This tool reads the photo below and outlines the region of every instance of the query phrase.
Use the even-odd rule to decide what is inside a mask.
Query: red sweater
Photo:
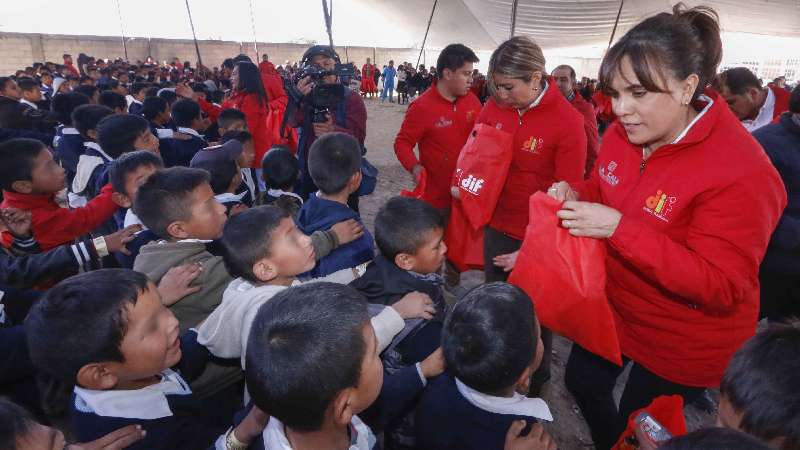
[[[267,61],[262,61],[259,66],[262,82],[269,101],[269,105],[271,109],[285,110],[288,103],[288,97],[284,88],[283,80],[273,64]]]
[[[589,180],[575,186],[582,200],[602,203],[620,211],[624,215],[608,244],[606,291],[613,311],[623,353],[656,374],[672,382],[699,387],[717,386],[732,355],[755,331],[759,308],[759,267],[771,235],[787,202],[786,193],[780,177],[763,150],[733,115],[722,98],[713,93],[714,103],[679,142],[661,147],[643,162],[641,147],[629,143],[623,127],[616,123],[605,133],[598,161]]]
[[[43,250],[48,250],[57,246],[71,243],[76,239],[87,234],[111,218],[118,207],[112,200],[112,187],[109,183],[101,189],[100,194],[83,207],[74,209],[62,208],[55,202],[53,194],[47,195],[40,195],[22,194],[3,190],[4,200],[0,208],[16,208],[32,212],[32,232]],[[2,237],[3,246],[10,247],[13,239],[9,232],[3,232]]]
[[[528,220],[529,198],[535,191],[545,191],[556,181],[565,180],[573,183],[583,180],[585,167],[587,143],[583,117],[573,108],[551,80],[538,104],[530,108],[520,116],[516,109],[509,107],[501,107],[492,98],[486,103],[478,119],[478,123],[485,123],[513,134],[513,158],[505,184],[490,224],[491,227],[515,239],[523,239]]]
[[[268,106],[260,102],[257,95],[240,92],[231,97],[223,103],[222,109],[233,108],[240,110],[245,114],[247,122],[248,130],[253,136],[255,151],[255,156],[252,167],[255,168],[261,168],[261,162],[263,157],[272,145],[270,133],[267,124],[267,117],[269,113]]]
[[[780,116],[785,112],[789,110],[789,105],[791,96],[790,92],[789,92],[784,89],[776,87],[769,87],[772,91],[775,97],[775,104],[773,114],[773,120],[777,122]]]
[[[481,110],[481,103],[471,92],[453,102],[446,100],[434,86],[410,104],[394,145],[397,158],[406,170],[411,171],[416,164],[420,164],[426,169],[428,177],[423,198],[436,208],[448,208],[451,202],[450,187],[458,156],[468,137]],[[414,153],[415,145],[419,145],[419,160]]]
[[[599,138],[597,120],[593,105],[585,100],[580,93],[575,91],[571,104],[584,118],[584,128],[587,138],[587,153],[585,171],[585,177],[588,178],[596,160],[599,146]]]

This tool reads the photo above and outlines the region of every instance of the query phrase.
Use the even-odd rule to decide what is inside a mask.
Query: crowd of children
[[[0,77],[0,217],[3,249],[0,260],[0,449],[227,449],[552,450],[558,446],[546,429],[560,426],[544,399],[533,397],[533,374],[548,361],[549,345],[529,294],[502,280],[478,285],[455,301],[445,299],[447,192],[441,206],[412,197],[393,197],[380,207],[370,231],[350,201],[360,192],[365,178],[363,138],[339,129],[317,135],[302,165],[291,144],[266,147],[247,110],[220,107],[225,89],[250,94],[238,78],[261,72],[264,87],[258,95],[273,95],[275,85],[267,86],[274,69],[265,57],[258,67],[243,54],[212,70],[175,61],[171,65],[108,63],[81,55],[77,69],[66,53],[63,64],[36,64],[12,77]],[[746,342],[731,359],[721,383],[717,428],[705,428],[660,444],[660,449],[800,449],[800,325],[771,324]],[[462,45],[459,56],[418,72],[409,63],[366,71],[385,80],[384,95],[391,99],[396,76],[401,103],[431,88],[419,105],[439,94],[448,108],[467,94],[477,112],[480,105],[469,90],[474,53]],[[305,174],[319,191],[307,195],[294,191]],[[69,428],[52,426],[68,410]],[[478,97],[487,96],[485,83],[478,79]],[[293,67],[276,71],[291,79]],[[370,95],[376,83],[362,83]],[[470,70],[455,74],[467,62]]]

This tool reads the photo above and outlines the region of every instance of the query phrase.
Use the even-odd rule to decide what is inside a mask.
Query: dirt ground
[[[361,199],[361,215],[367,227],[372,231],[375,214],[381,205],[391,197],[397,195],[401,190],[412,186],[412,178],[402,167],[396,159],[393,150],[393,142],[404,117],[406,106],[388,103],[381,103],[374,99],[366,99],[368,118],[366,146],[368,160],[380,170],[376,191],[370,196]],[[583,449],[594,448],[588,429],[574,400],[564,386],[564,369],[571,346],[570,340],[555,335],[553,347],[552,378],[542,396],[547,401],[555,420],[546,427],[562,450]],[[693,430],[714,423],[715,414],[705,413],[692,406],[687,406],[685,412],[689,429]],[[463,293],[470,288],[483,282],[482,272],[472,271],[463,275],[459,292]],[[617,401],[621,393],[622,382],[627,378],[627,370],[620,379],[615,394]]]

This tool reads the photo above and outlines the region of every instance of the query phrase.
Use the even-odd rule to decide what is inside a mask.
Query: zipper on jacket
[[[643,173],[646,167],[647,162],[648,161],[643,159],[640,165],[640,174],[644,174]]]

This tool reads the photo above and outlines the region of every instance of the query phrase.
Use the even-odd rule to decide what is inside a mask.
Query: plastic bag
[[[538,191],[530,197],[530,216],[524,240],[509,282],[521,288],[533,299],[537,316],[541,324],[555,332],[570,339],[587,350],[621,366],[621,353],[614,320],[605,292],[606,277],[605,266],[606,246],[602,240],[572,236],[567,229],[561,227],[556,213],[561,207],[560,202]]]
[[[473,129],[468,140],[459,155],[454,176],[454,186],[459,189],[459,198],[465,214],[474,230],[480,229],[490,221],[505,183],[513,154],[513,138],[511,134],[485,124],[477,124]]]
[[[427,182],[427,171],[423,168],[421,171],[415,187],[413,190],[409,190],[405,189],[400,192],[400,196],[407,197],[418,199],[423,199],[425,193]]]
[[[453,201],[447,226],[445,232],[445,237],[444,241],[447,247],[447,258],[459,272],[463,272],[473,269],[477,269],[481,270],[484,268],[483,245],[483,227],[474,230],[467,219],[459,201]]]
[[[632,450],[636,448],[628,442],[629,437],[635,436],[635,429],[636,425],[635,420],[639,413],[646,411],[675,437],[687,434],[683,398],[679,395],[673,395],[671,396],[660,396],[654,399],[649,406],[634,412],[629,416],[627,426],[625,430],[612,450]]]

